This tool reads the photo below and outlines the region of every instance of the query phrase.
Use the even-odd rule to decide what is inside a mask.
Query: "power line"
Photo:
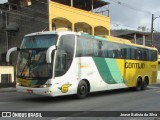
[[[117,4],[128,8],[136,11],[145,13],[150,15],[153,14],[152,12],[140,9],[136,7],[134,7],[126,3],[115,0],[110,0],[114,2],[114,3],[118,3]]]
[[[118,25],[122,25],[122,26],[134,29],[137,29],[137,27],[129,26],[124,25],[120,24]],[[48,4],[48,3],[43,2],[39,0],[34,0],[41,3],[49,5]],[[111,23],[110,24],[115,25],[119,24],[117,23],[109,22]],[[52,4],[51,6],[53,6]],[[104,7],[106,7],[105,5]],[[71,12],[73,12],[72,10]],[[106,22],[108,22],[107,20]]]
[[[36,10],[29,7],[22,7],[25,8],[31,11],[39,13],[45,15],[49,15],[49,14],[44,12],[40,10],[38,11],[39,10],[34,11]],[[115,0],[111,0],[121,5],[123,5],[131,9],[137,10],[139,10],[133,7],[128,5],[129,4],[123,3]],[[137,27],[129,26],[124,25],[122,24],[110,22],[112,25],[117,25],[117,24],[122,26],[130,28],[137,29]],[[43,4],[47,4],[48,6],[48,3],[37,0],[34,1],[36,1]],[[8,4],[13,5],[19,7],[21,7],[19,5],[11,3]],[[27,16],[30,17],[28,13],[28,16],[25,12],[26,16],[25,17],[27,17]],[[19,12],[18,9],[17,12]],[[24,13],[23,14],[24,16]],[[31,14],[30,13],[30,15],[31,15]],[[33,14],[32,13],[32,15],[33,15]],[[38,19],[38,21],[39,21],[39,20]]]
[[[111,0],[112,2],[117,4],[121,6],[123,6],[129,9],[139,12],[144,13],[149,15],[154,14],[152,12],[145,10],[140,9],[131,5],[124,2],[123,2],[116,0]]]
[[[35,9],[29,9],[29,7],[23,7],[26,8],[34,12],[42,13],[43,14],[48,16],[49,15],[53,15],[55,13],[48,14],[50,13],[46,13],[40,10],[41,11],[35,11]],[[48,3],[37,0],[34,1],[36,1],[43,4],[50,5]],[[21,6],[14,4],[10,3],[8,4],[16,6],[20,7]],[[73,11],[69,11],[73,13],[75,12]],[[98,18],[94,18],[94,19],[98,19],[99,20]],[[16,10],[14,11],[18,11],[18,12],[20,11]],[[110,23],[107,21],[106,21],[106,22]],[[100,20],[103,21],[105,20]],[[51,6],[53,6],[52,4]],[[62,7],[61,9],[63,9]],[[76,14],[78,14],[77,12]],[[30,15],[31,15],[31,14],[30,13]]]
[[[16,15],[25,17],[36,20],[37,21],[45,23],[47,23],[52,24],[48,22],[47,22],[43,20],[42,21],[43,17],[42,19],[40,17],[37,19],[38,18],[34,19],[33,14],[29,14],[25,13],[25,15],[23,12],[23,15],[20,11],[16,10],[13,10],[17,13],[12,13],[14,12],[10,13],[12,12],[7,12],[15,15]],[[49,13],[45,13],[44,11],[38,10],[35,11],[35,9],[28,7],[22,7],[33,12],[35,12],[45,15],[49,15]],[[112,25],[117,25],[117,24],[122,26],[130,28],[137,29],[137,27],[122,25],[122,24],[110,22]],[[18,7],[21,7],[19,5],[11,3],[8,4]],[[47,4],[47,5],[49,4],[38,0],[34,0],[43,4]],[[108,22],[107,20],[106,22]]]
[[[137,29],[137,27],[129,26],[117,23],[110,22],[111,23],[110,24],[114,25],[118,25],[117,24],[128,28]],[[50,4],[39,0],[34,0],[37,2],[48,5]],[[52,15],[55,13],[47,14],[43,12],[43,14],[49,15],[53,14]],[[34,11],[34,9],[31,10]],[[106,7],[105,5],[104,8]],[[74,11],[69,11],[72,12]],[[53,6],[52,4],[51,6]],[[40,10],[39,12],[41,12]],[[109,23],[108,21],[105,22],[108,22]],[[95,18],[94,17],[94,19],[95,19]]]

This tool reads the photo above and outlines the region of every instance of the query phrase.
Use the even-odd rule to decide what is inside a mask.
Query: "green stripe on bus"
[[[81,33],[81,36],[90,38],[99,40],[104,41],[108,40],[107,39],[103,37],[97,36],[93,36],[89,34],[85,33]]]
[[[104,81],[108,84],[115,84],[124,83],[124,81],[122,77],[121,73],[116,62],[116,60],[112,59],[94,57],[93,59],[99,72],[99,73]]]
[[[99,40],[106,41],[107,39],[102,37],[96,36],[94,38]]]

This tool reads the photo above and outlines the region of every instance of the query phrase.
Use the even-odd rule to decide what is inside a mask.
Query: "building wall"
[[[45,1],[47,2],[47,0],[44,0],[43,2],[35,2],[31,6],[23,7],[16,9],[11,9],[8,13],[8,26],[9,28],[7,34],[8,32],[8,48],[15,47],[20,47],[20,45],[24,36],[25,35],[34,32],[49,30],[48,25],[48,6],[44,2]],[[6,31],[5,29],[7,28],[2,29],[4,30],[0,30],[0,65],[2,65],[6,64],[5,61],[5,55],[7,51],[6,39],[5,35]],[[13,65],[15,65],[17,59],[17,54],[15,53],[14,52],[11,56],[11,60]],[[12,30],[12,26],[14,28],[15,26],[19,28],[16,30]],[[1,19],[0,21],[3,21],[4,23],[4,18],[3,20],[1,16],[0,18]]]
[[[1,8],[0,21],[0,65],[3,64],[2,59],[3,56],[2,53],[6,52],[7,48],[6,50],[6,40],[5,42],[6,37],[6,33],[4,29],[5,29],[5,14],[2,10]]]
[[[81,27],[82,28],[83,26],[83,32],[86,32],[90,34],[95,35],[94,32],[99,33],[95,31],[95,28],[100,27],[105,28],[106,30],[103,35],[110,35],[110,17],[105,16],[94,13],[87,11],[83,10],[68,6],[64,5],[54,2],[50,1],[49,4],[49,31],[50,29],[52,32],[52,27],[53,23],[55,24],[58,29],[58,30],[63,28],[64,31],[64,29],[68,30],[64,24],[62,28],[59,27],[59,24],[56,24],[56,21],[62,21],[61,25],[62,23],[63,25],[63,21],[71,23],[70,26],[66,26],[68,27],[73,31],[80,32],[76,30],[78,30],[82,31]],[[81,28],[77,26],[79,26],[80,24]]]
[[[6,18],[5,20],[5,15],[0,15],[0,26],[3,26],[3,29],[0,29],[0,65],[5,65],[5,58],[7,50],[8,49],[15,46],[20,47],[20,45],[24,36],[25,35],[34,32],[42,31],[47,30],[53,30],[53,23],[57,24],[56,25],[56,29],[57,31],[64,30],[70,30],[78,32],[86,32],[90,34],[94,34],[99,35],[98,31],[102,31],[105,28],[104,35],[109,35],[110,33],[110,17],[108,17],[94,13],[93,13],[68,6],[67,6],[53,2],[52,1],[48,2],[48,0],[37,0],[39,1],[31,0],[32,4],[28,6],[23,6],[16,0],[12,0],[13,2],[14,3],[8,5],[8,8],[12,8],[7,12],[7,29],[5,26]],[[15,65],[17,58],[17,54],[13,53],[11,56],[11,60],[13,65]],[[2,11],[6,12],[5,10]],[[21,0],[22,3],[23,0]],[[8,38],[8,43],[7,41]]]

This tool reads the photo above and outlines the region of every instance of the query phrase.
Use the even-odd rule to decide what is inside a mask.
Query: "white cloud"
[[[8,0],[0,0],[0,4],[2,4],[8,2]]]
[[[110,11],[111,23],[114,23],[119,24],[118,28],[125,28],[124,26],[132,28],[138,28],[138,26],[146,26],[148,28],[152,27],[151,26],[151,21],[152,13],[156,14],[154,15],[156,16],[160,16],[160,10],[159,6],[160,4],[160,0],[104,0],[111,3],[110,6]],[[154,28],[156,29],[158,24],[157,23],[159,20],[160,22],[160,18],[154,21]],[[122,3],[123,4],[118,4],[113,1],[117,1]]]

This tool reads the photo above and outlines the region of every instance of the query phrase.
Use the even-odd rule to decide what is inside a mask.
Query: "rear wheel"
[[[139,77],[137,80],[137,83],[135,89],[138,91],[142,90],[142,81]]]
[[[88,93],[88,88],[87,84],[84,80],[80,82],[77,89],[77,98],[80,98],[81,99],[86,97]]]
[[[145,78],[142,85],[142,90],[145,90],[147,88],[148,82],[147,78]]]

